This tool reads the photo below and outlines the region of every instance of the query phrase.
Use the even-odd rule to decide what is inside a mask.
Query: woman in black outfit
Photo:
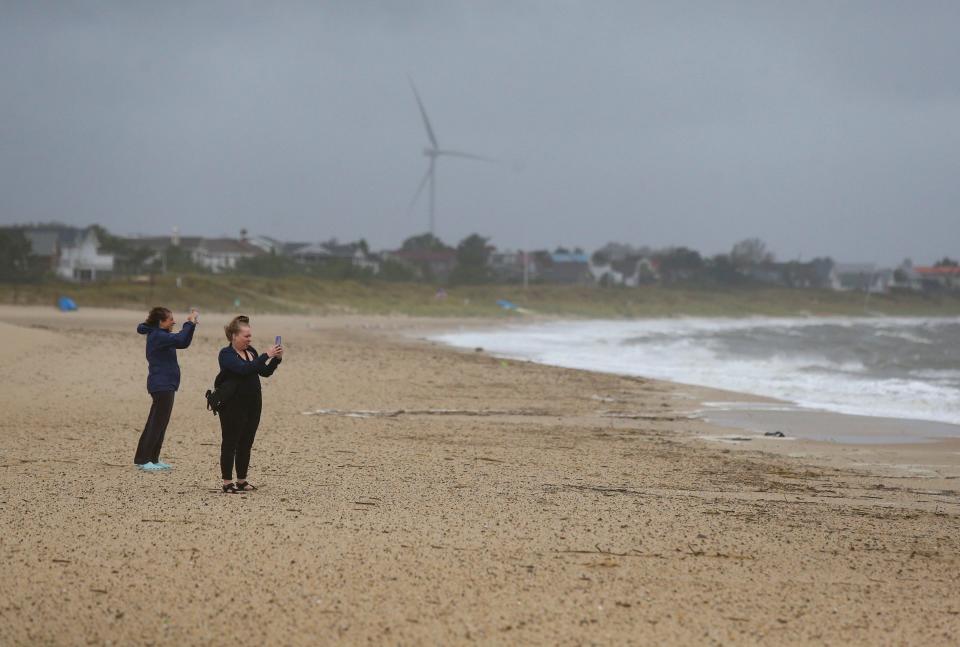
[[[266,353],[259,355],[250,344],[251,334],[248,317],[240,315],[234,318],[225,328],[226,337],[230,343],[219,352],[219,364],[221,372],[217,379],[218,385],[230,381],[233,394],[219,409],[222,440],[220,460],[224,493],[234,493],[255,490],[255,486],[247,482],[247,474],[252,446],[260,420],[262,401],[259,377],[271,377],[282,360],[283,350],[279,345],[271,346]],[[236,467],[237,483],[231,482],[234,463]]]

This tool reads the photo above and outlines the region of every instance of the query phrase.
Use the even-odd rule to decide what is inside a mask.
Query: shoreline
[[[812,409],[769,396],[607,371],[571,368],[493,353],[481,348],[480,353],[498,359],[533,363],[545,367],[586,372],[618,378],[640,377],[644,380],[665,385],[680,393],[680,398],[692,398],[694,406],[683,413],[706,424],[699,434],[703,439],[727,444],[736,449],[760,450],[775,455],[820,460],[830,466],[862,469],[874,465],[887,474],[925,474],[924,478],[958,478],[960,472],[960,425],[908,418],[889,418]],[[537,315],[517,321],[489,318],[440,318],[400,315],[264,315],[256,319],[293,319],[306,321],[306,330],[321,331],[352,327],[376,334],[384,334],[397,341],[408,341],[471,356],[479,351],[435,340],[432,336],[442,333],[497,329],[506,326],[523,326],[565,320],[559,317]],[[13,306],[0,304],[0,321],[16,321],[20,325],[46,327],[44,323],[70,316],[83,327],[88,322],[99,322],[105,317],[129,317],[137,312],[118,308],[86,308],[81,311],[62,313],[46,306]],[[895,442],[884,442],[860,430],[869,425],[912,430],[897,436]],[[915,441],[917,428],[933,428],[940,436]],[[204,321],[230,319],[232,313],[201,313]],[[791,408],[791,412],[763,410],[764,404],[782,404]],[[763,433],[786,430],[787,438],[766,438]],[[739,404],[745,407],[722,411],[723,407]],[[943,434],[944,428],[956,435]]]
[[[581,643],[686,645],[709,642],[748,644],[951,644],[960,629],[955,593],[960,577],[960,494],[954,481],[869,464],[860,449],[828,459],[776,453],[787,446],[797,455],[800,445],[765,439],[736,444],[702,438],[721,429],[688,416],[701,402],[716,401],[721,392],[651,380],[552,367],[450,349],[405,336],[411,327],[425,330],[438,322],[395,317],[256,316],[253,340],[284,334],[288,354],[278,373],[264,383],[264,412],[251,467],[256,493],[230,496],[218,493],[218,421],[206,411],[201,395],[216,372],[216,352],[224,343],[219,320],[204,313],[190,349],[178,353],[184,376],[162,456],[175,466],[170,473],[140,473],[129,464],[147,407],[142,339],[132,331],[144,313],[113,310],[75,316],[0,308],[0,362],[10,368],[0,398],[0,517],[5,587],[0,587],[0,615],[12,644],[136,643],[148,634],[156,645],[203,644],[230,639],[259,644]]]
[[[714,402],[704,401],[697,415],[724,427],[732,427],[762,435],[766,432],[798,437],[806,440],[825,441],[848,445],[875,444],[917,445],[960,438],[960,423],[936,417],[925,418],[922,410],[914,417],[906,413],[874,412],[867,409],[865,403],[839,402],[834,409],[828,404],[803,404],[778,394],[752,391],[747,388],[723,389],[723,395]],[[500,343],[483,335],[489,327],[477,326],[441,331],[425,338],[454,348],[465,349],[476,343],[478,351],[488,352],[495,357],[523,361],[532,361],[551,366],[600,372],[611,375],[644,377],[696,389],[719,390],[701,377],[699,382],[664,375],[664,371],[654,369],[649,373],[634,369],[603,354],[558,354],[556,330],[539,329],[543,341],[533,334],[530,341],[539,352],[522,350],[527,338],[522,334],[510,335],[528,326],[519,323],[506,326],[506,341]],[[728,321],[714,318],[701,321],[694,318],[695,325]],[[602,326],[622,323],[608,320],[594,320],[593,325]],[[781,318],[764,318],[762,322],[780,324]],[[807,391],[805,399],[824,399]],[[560,324],[577,325],[580,321],[565,321]],[[930,322],[931,318],[922,317],[917,321]],[[958,320],[951,318],[943,318],[951,324]],[[593,328],[585,334],[598,335]],[[530,322],[529,326],[536,326],[542,322]],[[655,327],[656,334],[663,333]],[[851,321],[844,316],[844,323]],[[488,345],[494,348],[479,348]]]
[[[693,406],[683,413],[705,424],[699,435],[704,440],[723,443],[737,450],[759,450],[775,455],[821,461],[833,467],[861,469],[875,467],[883,474],[917,474],[927,478],[958,478],[960,470],[960,435],[920,440],[904,440],[902,434],[896,442],[886,443],[859,430],[866,426],[949,429],[960,432],[960,425],[905,418],[887,418],[810,409],[768,396],[640,376],[643,380],[662,384],[675,390]],[[320,332],[354,326],[367,332],[386,335],[396,341],[411,342],[467,355],[477,354],[477,350],[451,345],[431,337],[440,333],[498,329],[506,325],[517,326],[533,325],[547,321],[566,321],[559,317],[535,315],[519,322],[490,318],[440,318],[399,315],[265,315],[256,319],[291,319],[305,321],[305,330]],[[17,324],[45,328],[51,321],[69,321],[62,318],[69,316],[78,327],[94,326],[105,317],[130,317],[138,312],[117,308],[88,308],[67,314],[46,306],[13,306],[0,304],[0,322],[13,321]],[[586,372],[618,378],[632,377],[614,372],[571,368],[492,353],[483,348],[480,354],[499,359],[533,363],[545,367]],[[201,313],[204,322],[228,320],[232,313]],[[763,404],[782,404],[792,408],[791,412],[764,411]],[[721,411],[710,404],[725,406],[745,403],[743,410]],[[763,437],[764,432],[786,430],[787,438]]]
[[[746,409],[729,416],[719,416],[707,406],[712,403],[757,405],[772,404],[798,405],[771,397],[640,376],[641,380],[659,383],[673,389],[679,398],[694,406],[678,413],[702,424],[692,436],[693,441],[723,444],[728,451],[758,452],[802,461],[813,466],[855,471],[860,474],[891,478],[913,478],[926,480],[931,487],[951,488],[955,479],[960,479],[960,436],[884,443],[879,440],[850,442],[867,434],[855,431],[870,425],[916,428],[932,427],[960,432],[960,426],[932,421],[857,415],[798,407],[795,420],[788,420],[774,412],[768,412],[762,428],[756,429],[756,410]],[[613,372],[564,367],[445,343],[424,335],[455,330],[488,330],[508,324],[500,320],[465,320],[457,321],[427,320],[411,327],[402,326],[392,332],[399,339],[469,356],[479,354],[514,362],[523,362],[560,370],[579,371],[616,378],[637,379],[637,377]],[[789,435],[785,438],[766,437],[762,433],[782,429],[809,428],[820,426],[816,433],[808,436]],[[509,322],[510,325],[525,325],[525,322]],[[838,435],[845,440],[831,440]]]

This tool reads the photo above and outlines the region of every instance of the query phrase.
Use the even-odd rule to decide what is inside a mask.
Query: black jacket
[[[246,395],[259,394],[261,390],[259,378],[271,376],[282,361],[278,356],[271,360],[266,354],[258,354],[252,346],[248,347],[247,351],[256,357],[252,361],[241,358],[231,344],[221,349],[219,359],[220,372],[215,381],[215,387],[219,388],[221,384],[232,383],[228,388],[235,389],[235,394]]]

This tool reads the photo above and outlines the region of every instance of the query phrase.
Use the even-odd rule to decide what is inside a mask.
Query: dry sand
[[[314,645],[319,644],[885,644],[956,645],[960,637],[960,500],[955,459],[918,476],[898,469],[872,470],[861,449],[845,463],[845,448],[766,441],[725,443],[701,438],[729,433],[683,415],[712,394],[691,387],[541,366],[443,349],[396,333],[438,323],[396,318],[254,317],[255,344],[263,348],[275,334],[283,334],[288,358],[265,386],[265,407],[250,474],[260,491],[234,496],[219,494],[217,420],[205,410],[202,393],[214,376],[224,317],[203,316],[195,344],[179,354],[184,377],[162,455],[176,467],[169,473],[139,473],[130,463],[148,406],[142,338],[133,332],[143,313],[91,309],[66,315],[45,309],[0,307],[2,390],[0,394],[0,644]],[[379,415],[303,414],[317,410],[378,411]]]

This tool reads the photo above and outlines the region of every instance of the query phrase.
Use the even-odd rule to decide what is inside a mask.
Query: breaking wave
[[[494,330],[451,332],[431,338],[457,347],[482,347],[494,354],[566,367],[648,377],[778,398],[806,407],[851,414],[926,420],[960,424],[960,318],[756,318],[740,319],[687,318],[621,321],[583,321],[511,326]]]

